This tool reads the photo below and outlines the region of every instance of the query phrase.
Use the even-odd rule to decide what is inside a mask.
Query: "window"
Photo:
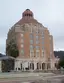
[[[42,50],[44,50],[44,44],[42,47]]]
[[[20,70],[20,68],[17,69]]]
[[[36,32],[38,35],[38,30]]]
[[[17,71],[17,68],[16,69]]]
[[[37,39],[36,44],[39,44],[39,41]]]
[[[35,25],[35,29],[36,33],[38,33],[38,29]]]
[[[32,58],[34,56],[34,52],[32,52],[30,54]]]
[[[42,40],[44,37],[45,36],[42,36]]]
[[[26,14],[25,15],[26,17]]]
[[[25,35],[21,34],[21,38],[22,37]]]
[[[42,41],[42,44],[44,44],[44,41]]]
[[[44,55],[44,51],[42,51],[42,58]]]
[[[28,28],[30,29],[30,33],[32,33],[32,27]]]
[[[24,50],[22,48],[21,53],[23,56],[24,54]]]
[[[29,14],[26,15],[29,16]]]
[[[40,28],[38,28],[38,33],[40,33]]]
[[[39,36],[37,34],[36,39],[36,44],[40,43],[39,42]]]
[[[42,35],[44,35],[44,32],[42,30]]]
[[[31,34],[30,33],[30,38],[33,39],[33,35]]]
[[[36,36],[36,40],[38,40],[38,38],[40,37]]]
[[[23,46],[25,45],[21,44],[21,48],[25,47]]]
[[[42,36],[42,40],[44,38],[44,34],[42,34],[41,38]],[[43,32],[42,31],[42,33],[43,33]]]
[[[21,71],[22,69],[22,62],[21,64]]]
[[[33,45],[30,45],[30,49],[33,49]]]
[[[39,33],[42,33],[42,28],[40,26],[38,29]]]
[[[36,49],[39,49],[39,46],[36,46]]]
[[[44,37],[42,37],[42,43],[44,46]]]
[[[44,35],[44,28],[41,28],[40,30],[42,35]]]
[[[34,51],[32,50],[30,50],[30,57],[34,57]]]
[[[33,40],[30,40],[30,44],[33,44]]]
[[[22,30],[24,32],[26,30],[25,25],[22,25],[21,31]]]
[[[40,55],[40,54],[39,50],[36,50],[36,57],[39,57]]]

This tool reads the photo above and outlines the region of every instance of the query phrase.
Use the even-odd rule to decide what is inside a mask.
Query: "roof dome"
[[[27,9],[23,12],[22,17],[32,17],[33,19],[33,12],[29,9]]]
[[[15,24],[20,24],[20,25],[24,23],[37,23],[39,22],[35,19],[34,18],[33,12],[29,9],[26,9],[22,14],[22,19],[21,19]]]

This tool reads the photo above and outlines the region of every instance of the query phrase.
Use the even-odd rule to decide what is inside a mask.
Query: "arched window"
[[[32,68],[34,71],[34,63],[32,63]]]
[[[28,14],[25,16],[30,16]]]
[[[37,63],[37,69],[39,69],[39,63]]]
[[[30,64],[30,70],[31,68],[31,62]]]
[[[45,63],[42,63],[42,69],[45,69]]]
[[[32,17],[32,14],[29,15]]]
[[[22,69],[22,63],[21,65],[21,71]]]
[[[34,63],[30,63],[30,69],[34,70]]]
[[[26,14],[25,15],[26,17]]]
[[[30,18],[30,13],[29,16]]]

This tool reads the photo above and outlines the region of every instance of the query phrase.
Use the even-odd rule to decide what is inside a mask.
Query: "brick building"
[[[49,30],[40,23],[35,19],[34,20],[34,15],[32,11],[28,9],[26,9],[22,14],[22,19],[20,19],[17,23],[12,26],[8,33],[6,43],[6,47],[12,39],[14,40],[17,45],[19,52],[19,54],[15,61],[15,70],[24,70],[22,71],[27,70],[40,70],[47,69],[51,69],[55,68],[55,61],[54,61],[55,59],[53,51],[53,37],[54,36],[50,35]]]

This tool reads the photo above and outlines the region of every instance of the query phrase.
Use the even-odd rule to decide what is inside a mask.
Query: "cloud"
[[[5,53],[6,43],[6,38],[4,37],[0,37],[0,52]]]
[[[26,0],[28,1],[24,0],[23,1],[21,0],[3,0],[1,1],[0,2],[0,50],[1,52],[5,52],[4,49],[5,51],[5,46],[7,35],[8,32],[12,25],[13,26],[22,16],[22,12],[27,8],[31,9],[34,13],[34,17],[46,27],[48,28],[50,32],[53,36],[54,40],[54,49],[64,49],[64,17],[63,19],[64,15],[64,0],[39,0],[41,1],[35,0]]]

